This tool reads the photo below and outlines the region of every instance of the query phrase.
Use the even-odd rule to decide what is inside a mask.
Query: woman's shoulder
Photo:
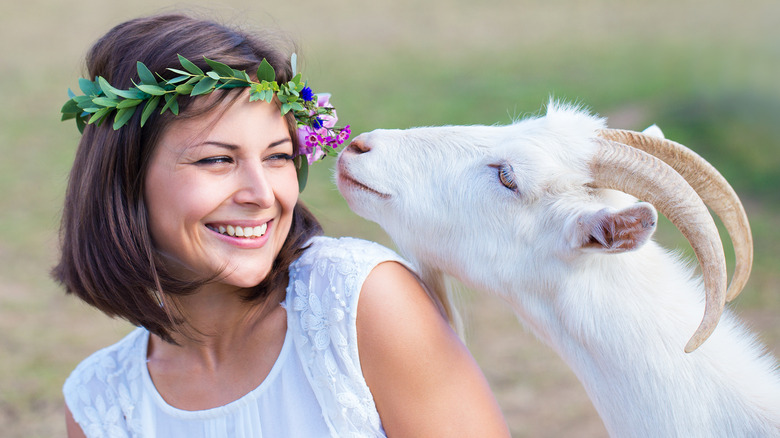
[[[290,281],[287,292],[288,326],[293,336],[296,348],[318,399],[325,408],[325,414],[336,429],[345,435],[364,436],[385,436],[378,413],[371,394],[362,375],[357,345],[356,317],[359,297],[364,283],[376,266],[386,261],[404,262],[395,252],[374,242],[352,238],[315,237],[310,241],[306,251],[290,268]]]
[[[396,261],[408,266],[409,264],[394,251],[378,243],[357,238],[347,237],[336,238],[324,236],[316,236],[310,240],[307,248],[301,256],[294,264],[299,267],[307,265],[322,264],[357,265],[365,265],[372,266],[385,261]]]
[[[129,333],[116,343],[96,351],[83,360],[74,370],[71,377],[78,376],[90,370],[105,370],[105,371],[118,369],[125,365],[130,356],[134,352],[145,343],[148,332],[145,328],[136,328]]]
[[[130,388],[140,384],[143,369],[145,356],[142,348],[146,343],[148,332],[142,328],[137,328],[116,343],[93,353],[77,365],[65,382],[63,392],[67,403],[76,417],[79,405],[89,405],[99,398],[106,401]]]
[[[385,261],[395,261],[406,265],[402,258],[393,251],[377,243],[360,239],[345,237],[337,238],[318,236],[311,239],[303,254],[290,267],[290,281],[288,287],[288,299],[298,300],[294,302],[317,300],[339,307],[354,308],[363,283],[373,268]],[[303,310],[302,306],[296,305],[292,309]]]

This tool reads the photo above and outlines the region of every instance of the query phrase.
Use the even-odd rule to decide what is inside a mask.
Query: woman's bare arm
[[[66,414],[66,429],[68,438],[86,438],[86,436],[81,428],[74,419],[70,410],[66,404],[65,408]]]
[[[393,262],[379,264],[370,274],[362,287],[357,313],[357,324],[359,355],[364,376],[373,395],[385,430],[390,437],[509,437],[509,432],[505,420],[483,374],[467,349],[449,325],[415,277],[403,265]]]

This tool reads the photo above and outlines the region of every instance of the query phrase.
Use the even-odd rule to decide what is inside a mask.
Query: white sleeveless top
[[[359,293],[366,277],[375,266],[385,261],[397,261],[409,266],[396,253],[376,243],[350,238],[315,237],[303,255],[290,266],[290,280],[284,305],[287,310],[287,331],[282,349],[269,374],[259,386],[239,399],[223,406],[201,411],[185,411],[168,405],[154,387],[146,365],[149,332],[142,328],[136,329],[119,342],[93,354],[76,367],[62,388],[66,404],[88,438],[161,437],[213,438],[236,437],[385,437],[372,396],[363,377],[359,361],[355,320]]]

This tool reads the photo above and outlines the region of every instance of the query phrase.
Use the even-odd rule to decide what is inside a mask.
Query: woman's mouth
[[[256,238],[264,236],[267,230],[268,224],[266,223],[258,226],[244,226],[228,224],[206,224],[206,227],[215,232],[232,237],[249,238]]]

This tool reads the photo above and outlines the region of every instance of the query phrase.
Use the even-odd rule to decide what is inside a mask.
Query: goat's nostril
[[[352,152],[359,154],[365,153],[370,151],[371,148],[360,140],[354,140],[349,144],[348,149]]]

